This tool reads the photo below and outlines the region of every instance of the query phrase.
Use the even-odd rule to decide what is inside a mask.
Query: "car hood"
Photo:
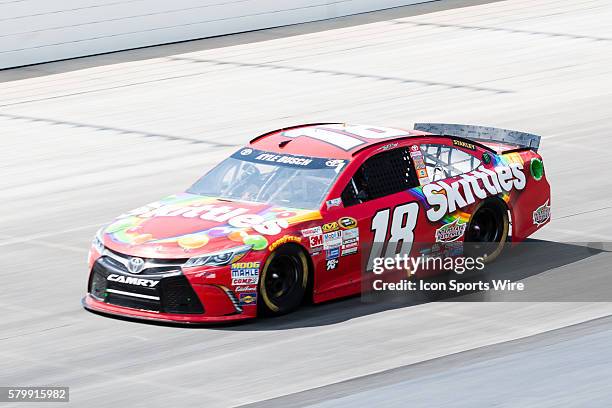
[[[147,258],[187,258],[243,245],[251,245],[254,250],[264,250],[275,240],[289,232],[288,228],[297,224],[322,218],[319,211],[281,207],[274,205],[249,202],[233,201],[184,193],[170,196],[122,215],[102,230],[103,243],[107,248],[122,253]]]

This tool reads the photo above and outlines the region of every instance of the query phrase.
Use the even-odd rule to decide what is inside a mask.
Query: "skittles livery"
[[[487,243],[489,261],[498,256],[507,241],[519,242],[550,221],[550,189],[538,151],[540,137],[526,133],[468,125],[416,124],[414,131],[373,126],[330,123],[297,126],[262,134],[213,168],[184,193],[172,195],[123,214],[97,232],[89,254],[88,292],[82,303],[91,311],[140,319],[188,323],[220,322],[287,313],[307,300],[318,302],[359,293],[375,258],[406,254],[413,256],[436,254],[436,248],[451,248],[458,255],[464,242]]]

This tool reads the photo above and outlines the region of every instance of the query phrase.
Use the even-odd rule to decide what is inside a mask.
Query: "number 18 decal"
[[[390,209],[379,210],[372,219],[371,231],[375,232],[367,268],[368,272],[373,269],[374,259],[382,257],[383,248],[386,242],[387,245],[385,253],[385,257],[395,257],[396,254],[404,254],[409,255],[414,241],[414,231],[418,218],[419,206],[417,202],[412,202],[395,207],[393,213],[393,217],[391,222],[390,235],[387,240],[387,233],[389,222]],[[401,241],[401,245],[398,252],[398,247]]]

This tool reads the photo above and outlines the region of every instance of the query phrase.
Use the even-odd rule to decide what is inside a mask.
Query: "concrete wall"
[[[423,0],[198,0],[0,0],[0,68],[12,67],[140,47],[299,23],[325,19],[393,7],[427,2]]]

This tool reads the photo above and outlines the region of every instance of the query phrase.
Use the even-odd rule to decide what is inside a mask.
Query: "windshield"
[[[248,148],[244,148],[219,164],[210,171],[193,185],[187,192],[194,194],[223,198],[274,204],[287,207],[309,209],[318,209],[330,188],[346,163],[344,160],[319,158],[272,153]]]

